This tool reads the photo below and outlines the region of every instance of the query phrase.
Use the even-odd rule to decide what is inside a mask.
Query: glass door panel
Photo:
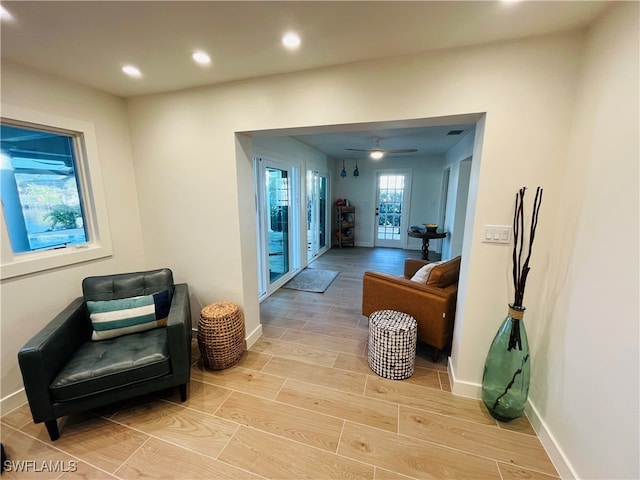
[[[254,159],[257,231],[258,296],[262,300],[286,283],[299,271],[304,247],[301,243],[301,222],[303,213],[300,196],[300,170],[295,164],[273,159],[258,158]]]
[[[323,250],[327,248],[327,227],[328,223],[327,214],[327,177],[317,172],[311,170],[307,172],[307,244],[307,260],[309,261],[318,256]]]
[[[265,168],[266,207],[269,217],[267,224],[268,258],[269,284],[273,283],[289,271],[289,184],[288,171],[269,166]]]
[[[377,196],[376,207],[376,217],[375,246],[402,248],[406,237],[406,222],[407,210],[408,188],[410,181],[410,175],[406,173],[396,172],[391,173],[378,173],[376,187]]]
[[[318,220],[317,199],[317,173],[310,170],[307,173],[307,184],[306,188],[307,192],[307,210],[306,214],[307,220],[307,260],[310,260],[317,255],[319,249],[317,232],[318,230]]]
[[[326,176],[319,176],[319,219],[318,223],[319,229],[319,249],[321,250],[327,247],[327,230],[328,214],[327,210],[328,182]]]

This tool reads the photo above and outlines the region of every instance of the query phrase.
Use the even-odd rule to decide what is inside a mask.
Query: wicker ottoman
[[[393,310],[380,310],[371,314],[369,322],[368,362],[372,371],[382,377],[394,380],[401,380],[409,377],[414,373],[417,337],[417,322],[411,315]]]
[[[198,346],[206,368],[216,370],[224,369],[232,366],[240,360],[244,347],[245,328],[243,316],[237,304],[229,302],[217,302],[205,306],[201,311],[197,334]]]

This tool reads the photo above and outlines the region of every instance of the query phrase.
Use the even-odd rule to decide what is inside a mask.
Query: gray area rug
[[[319,293],[323,293],[335,279],[338,276],[339,272],[335,271],[316,269],[312,269],[306,268],[298,274],[291,280],[282,287],[284,288]]]

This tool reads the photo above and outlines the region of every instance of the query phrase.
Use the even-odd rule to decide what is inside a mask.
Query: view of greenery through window
[[[1,156],[0,170],[1,176],[1,194],[4,214],[13,252],[20,253],[77,244],[86,243],[87,238],[80,194],[76,177],[75,138],[71,135],[9,125],[4,123],[0,126]]]

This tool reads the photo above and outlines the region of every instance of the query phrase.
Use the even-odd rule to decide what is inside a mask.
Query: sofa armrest
[[[375,311],[386,309],[401,311],[414,317],[418,323],[418,337],[421,341],[442,349],[450,341],[453,329],[457,289],[455,285],[443,288],[423,284],[400,277],[382,273],[366,271],[363,278],[362,314],[368,316]]]
[[[419,269],[430,262],[425,260],[415,259],[406,259],[404,265],[404,277],[408,279],[412,278]]]
[[[82,344],[89,339],[91,330],[86,315],[86,309],[83,297],[78,297],[23,346],[18,353],[18,359],[25,389],[35,423],[54,419],[49,392],[49,386],[61,369]]]
[[[183,379],[185,384],[189,381],[191,361],[191,345],[192,325],[190,305],[188,285],[184,283],[175,285],[167,325],[167,332],[172,370],[175,376]]]

